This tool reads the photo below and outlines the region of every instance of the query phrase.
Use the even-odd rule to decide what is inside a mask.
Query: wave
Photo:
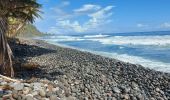
[[[79,48],[66,45],[65,45],[58,43],[57,43],[53,41],[46,40],[48,43],[61,46],[63,47],[75,49],[83,51],[91,52],[91,53],[107,57],[117,59],[121,61],[128,62],[134,64],[139,64],[145,67],[159,71],[166,72],[170,73],[170,63],[166,63],[154,60],[147,59],[142,57],[137,56],[133,56],[126,54],[111,53],[100,51],[95,51],[83,49]]]
[[[163,72],[167,72],[170,73],[170,63],[166,63],[153,60],[147,59],[141,57],[135,56],[131,56],[127,54],[110,53],[106,52],[94,51],[91,52],[93,53],[104,56],[120,60],[125,62],[129,62],[133,64],[139,64],[145,67],[159,71]]]
[[[158,36],[117,36],[101,35],[86,35],[84,36],[53,36],[43,37],[44,40],[59,42],[66,41],[64,42],[73,41],[84,41],[84,40],[100,42],[102,44],[108,45],[112,44],[117,45],[137,45],[152,46],[150,45],[155,46],[161,46],[168,47],[169,49],[170,45],[170,35]]]
[[[53,42],[57,42],[66,41],[79,41],[86,40],[80,37],[68,36],[46,36],[48,37],[39,38],[41,39]]]
[[[161,45],[165,46],[166,45],[170,45],[170,37],[169,35],[167,36],[115,36],[99,39],[101,38],[89,39],[88,40],[101,42],[103,44],[109,44],[124,45],[156,45],[161,46]]]
[[[110,35],[104,35],[101,34],[97,35],[88,35],[82,36],[85,38],[99,38],[108,37]]]

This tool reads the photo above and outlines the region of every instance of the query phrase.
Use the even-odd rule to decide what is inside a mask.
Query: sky
[[[130,32],[153,31],[161,31],[170,30],[170,0],[38,0],[38,2],[43,5],[42,6],[41,11],[44,12],[40,15],[42,15],[42,19],[36,19],[35,25],[40,31],[55,34],[69,34],[98,33],[107,33]]]

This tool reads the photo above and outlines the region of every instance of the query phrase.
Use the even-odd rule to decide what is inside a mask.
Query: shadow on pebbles
[[[14,65],[19,67],[16,67],[16,78],[23,81],[20,83],[8,81],[0,78],[0,87],[7,87],[0,90],[0,98],[9,98],[9,100],[170,100],[170,74],[156,71],[142,67],[143,66],[123,62],[115,59],[112,59],[92,54],[87,52],[83,52],[69,48],[65,48],[49,44],[43,41],[37,40],[27,40],[20,39],[19,42],[12,42],[10,43],[15,56]]]

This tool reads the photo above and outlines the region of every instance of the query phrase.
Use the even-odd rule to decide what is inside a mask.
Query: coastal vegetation
[[[12,64],[12,52],[7,40],[7,37],[10,37],[8,38],[15,36],[19,30],[21,30],[25,25],[25,24],[29,23],[33,23],[36,17],[40,17],[39,12],[41,11],[39,10],[41,6],[36,0],[0,0],[0,70],[1,74],[12,77],[14,76],[14,72]]]
[[[45,34],[44,33],[39,31],[36,27],[37,26],[32,25],[34,24],[29,24],[29,23],[25,25],[22,30],[18,31],[16,35],[16,37],[22,37],[29,38],[33,37],[44,36]]]

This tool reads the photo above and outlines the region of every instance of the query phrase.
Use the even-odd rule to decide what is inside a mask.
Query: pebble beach
[[[16,71],[15,79],[22,81],[20,82],[16,82],[8,81],[0,77],[0,87],[4,87],[0,89],[0,100],[63,100],[170,100],[170,73],[165,73],[146,68],[140,65],[123,62],[116,59],[109,58],[87,52],[55,45],[46,43],[46,42],[41,40],[25,39],[18,39],[20,40],[11,41],[10,44],[15,58],[13,62],[14,62],[15,71]]]

